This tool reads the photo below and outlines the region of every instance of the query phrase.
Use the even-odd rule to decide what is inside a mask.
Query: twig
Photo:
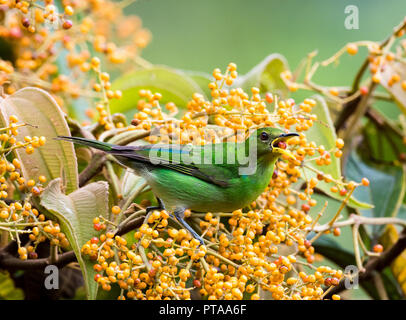
[[[36,269],[43,269],[48,265],[52,264],[58,267],[63,267],[68,264],[72,262],[76,261],[76,257],[73,251],[70,251],[59,255],[57,261],[51,262],[50,258],[37,259],[27,260],[22,260],[11,255],[1,250],[0,253],[0,269],[4,269],[8,270],[15,269],[21,270]]]
[[[92,159],[88,166],[80,173],[79,178],[79,187],[83,186],[95,176],[99,173],[100,173],[104,165],[105,160],[105,153],[101,151],[95,151],[93,155]]]
[[[354,250],[354,254],[356,262],[359,271],[362,272],[365,270],[362,264],[361,256],[359,248],[359,243],[358,234],[359,224],[357,223],[355,223],[352,228],[353,242]]]
[[[331,229],[336,228],[353,225],[357,223],[360,225],[376,225],[395,224],[400,225],[406,228],[406,221],[395,217],[387,217],[373,218],[361,216],[354,214],[352,214],[349,219],[340,222],[336,222],[331,225],[329,223],[322,225],[313,227],[313,231],[318,232],[323,232]],[[310,228],[306,229],[310,231]]]

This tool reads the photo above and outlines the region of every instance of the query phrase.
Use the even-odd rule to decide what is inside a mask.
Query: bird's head
[[[300,136],[296,133],[284,133],[280,128],[266,127],[255,130],[257,131],[252,134],[257,140],[257,149],[259,155],[264,154],[269,154],[278,157],[284,154],[290,157],[294,157],[290,151],[286,150],[286,141],[296,136]]]

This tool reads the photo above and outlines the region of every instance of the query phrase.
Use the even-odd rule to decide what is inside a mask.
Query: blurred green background
[[[288,60],[291,68],[295,68],[303,57],[313,50],[318,50],[318,60],[326,59],[348,42],[360,40],[380,40],[389,35],[393,27],[400,23],[406,14],[406,1],[402,0],[305,0],[220,0],[139,0],[126,9],[131,13],[135,13],[142,18],[144,26],[151,30],[153,38],[151,43],[143,53],[143,57],[155,64],[164,64],[182,69],[210,72],[216,67],[225,68],[230,61],[237,63],[239,72],[245,73],[269,54],[276,52],[283,54]],[[355,71],[367,49],[361,49],[356,57],[344,57],[341,62],[339,68],[321,70],[315,79],[329,85],[346,85]],[[347,30],[344,26],[345,15],[344,10],[347,5],[356,5],[359,9],[359,30]]]

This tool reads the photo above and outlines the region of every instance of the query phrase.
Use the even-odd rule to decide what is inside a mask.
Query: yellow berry
[[[74,11],[74,9],[70,6],[69,5],[64,8],[65,14],[70,16],[73,15]]]
[[[91,65],[94,69],[95,68],[99,67],[100,63],[100,59],[97,57],[93,57],[91,60]]]
[[[337,148],[340,149],[342,149],[344,147],[344,143],[343,139],[339,138],[338,138],[335,143]]]
[[[27,154],[31,154],[34,153],[34,148],[31,146],[27,146],[26,148],[26,152]]]
[[[16,123],[20,120],[14,115],[11,115],[10,118],[9,118],[12,123]]]
[[[349,44],[348,44],[346,48],[347,52],[351,55],[355,55],[358,51],[358,46],[355,44],[351,43]]]
[[[113,206],[112,209],[112,213],[115,214],[119,214],[121,212],[121,208],[118,206]]]

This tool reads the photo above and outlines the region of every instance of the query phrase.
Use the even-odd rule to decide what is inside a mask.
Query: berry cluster
[[[132,123],[137,129],[150,130],[152,134],[144,139],[151,143],[164,142],[203,144],[215,142],[216,137],[240,130],[247,133],[250,129],[266,126],[278,126],[286,130],[296,130],[301,135],[278,147],[291,149],[295,159],[287,157],[277,163],[277,169],[268,187],[260,197],[252,203],[249,210],[238,210],[228,213],[185,213],[206,242],[203,246],[185,230],[173,227],[170,222],[172,218],[165,210],[152,212],[140,227],[135,230],[132,238],[117,236],[114,225],[105,219],[95,218],[94,228],[103,232],[100,236],[91,239],[82,247],[82,253],[97,261],[93,268],[97,271],[95,279],[104,290],[109,290],[116,282],[123,292],[119,298],[150,299],[190,299],[191,290],[197,290],[200,295],[209,299],[259,299],[261,292],[267,292],[275,299],[322,299],[329,288],[337,285],[343,276],[342,270],[335,270],[327,266],[314,267],[315,250],[307,236],[316,223],[308,213],[318,203],[311,197],[319,181],[330,183],[348,200],[352,190],[361,185],[369,185],[366,179],[359,183],[336,180],[322,171],[322,167],[330,165],[332,157],[340,157],[344,142],[339,138],[331,150],[307,140],[305,132],[318,120],[312,110],[317,104],[310,98],[297,105],[293,99],[278,101],[278,97],[268,93],[262,98],[259,88],[252,88],[250,96],[241,89],[231,87],[237,75],[235,64],[231,63],[223,75],[219,69],[213,71],[214,81],[209,84],[212,98],[209,102],[201,94],[194,94],[180,120],[174,117],[178,110],[172,102],[163,107],[159,105],[161,94],[142,89],[137,112]],[[316,164],[309,167],[317,173],[317,178],[306,179],[302,168],[310,162]],[[302,191],[293,186],[302,177],[308,186]],[[120,213],[120,207],[114,207],[112,212]],[[290,248],[291,254],[284,254],[284,248]],[[339,230],[331,229],[338,236]],[[153,134],[158,127],[159,135]],[[245,138],[237,135],[236,140]],[[340,299],[335,295],[332,299]]]
[[[53,221],[49,220],[34,207],[30,201],[32,197],[37,197],[42,193],[44,184],[48,181],[44,175],[39,175],[37,181],[33,179],[24,179],[22,172],[22,164],[18,158],[9,156],[10,151],[22,148],[28,154],[34,153],[35,149],[43,146],[46,142],[46,138],[42,136],[38,137],[33,137],[25,136],[22,142],[17,140],[19,128],[27,125],[24,123],[19,123],[19,119],[13,114],[9,119],[9,126],[0,129],[0,142],[1,140],[0,152],[0,229],[8,232],[13,239],[17,239],[18,249],[18,254],[22,260],[38,258],[35,250],[38,244],[48,239],[52,245],[59,246],[65,248],[69,246],[67,238],[60,230],[59,224]],[[15,192],[16,187],[21,194],[20,198],[25,199],[18,201],[9,201]],[[18,237],[22,234],[28,234],[29,240],[23,247]]]
[[[52,0],[40,1],[30,1],[0,0],[0,7],[1,16],[0,23],[0,36],[13,51],[15,57],[8,60],[0,60],[0,85],[4,86],[6,94],[11,94],[20,88],[34,85],[44,88],[52,94],[60,106],[68,106],[75,99],[81,97],[89,100],[91,106],[95,97],[103,100],[104,111],[97,108],[100,114],[100,123],[108,128],[113,126],[110,115],[102,115],[109,112],[106,106],[106,99],[116,98],[120,96],[120,92],[110,92],[110,85],[107,74],[100,71],[100,60],[107,67],[111,65],[119,65],[127,69],[129,64],[133,65],[140,52],[150,41],[150,33],[142,27],[139,17],[124,15],[122,3],[105,0],[79,1],[75,0],[67,0],[56,2]],[[90,110],[86,113],[93,119],[95,110]],[[99,57],[92,56],[89,52],[95,52]],[[115,42],[111,41],[114,36]]]

